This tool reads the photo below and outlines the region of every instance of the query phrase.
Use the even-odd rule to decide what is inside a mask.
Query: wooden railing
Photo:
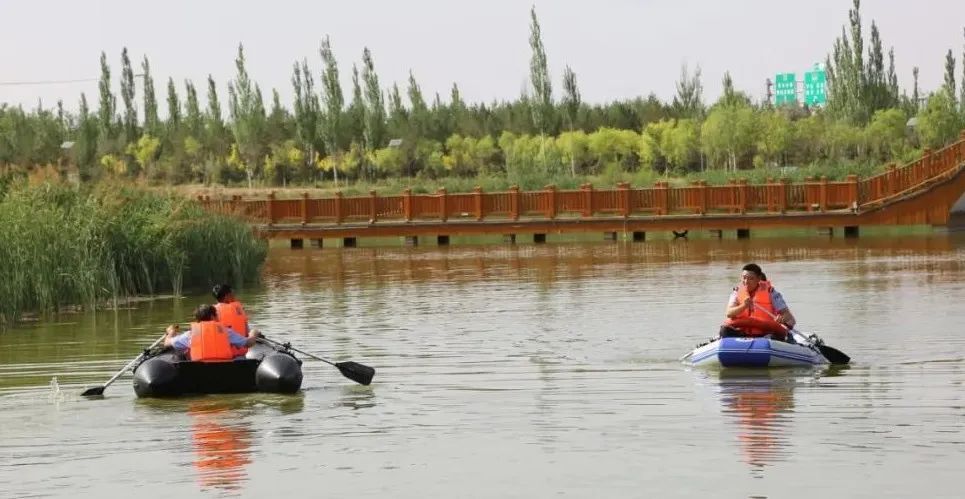
[[[701,180],[685,187],[672,187],[664,181],[647,188],[634,188],[623,182],[613,190],[599,190],[586,183],[577,190],[558,190],[552,185],[540,191],[521,191],[515,186],[504,192],[484,192],[478,187],[471,193],[448,193],[444,188],[433,194],[413,194],[408,188],[401,195],[379,196],[372,190],[368,196],[344,197],[340,192],[329,198],[310,199],[307,193],[297,199],[277,199],[272,192],[266,199],[243,199],[239,196],[223,200],[199,197],[199,202],[209,210],[240,215],[255,223],[341,224],[386,221],[466,221],[651,216],[706,214],[727,214],[849,211],[857,211],[886,203],[958,173],[965,163],[965,131],[960,140],[936,152],[926,149],[922,158],[902,167],[890,165],[885,173],[861,180],[852,174],[844,181],[833,182],[823,178],[792,184],[783,179],[752,185],[743,180],[733,180],[726,185],[710,186]]]

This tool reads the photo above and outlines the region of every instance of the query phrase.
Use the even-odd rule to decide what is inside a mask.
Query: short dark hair
[[[208,321],[213,320],[217,318],[217,313],[216,309],[212,305],[206,304],[202,304],[196,309],[195,314],[195,318],[197,322]]]
[[[761,280],[767,280],[766,276],[760,266],[755,263],[750,263],[742,266],[742,271],[747,271],[755,273]]]
[[[228,284],[218,284],[213,287],[212,292],[213,295],[219,302],[223,300],[226,295],[233,292],[232,287]]]

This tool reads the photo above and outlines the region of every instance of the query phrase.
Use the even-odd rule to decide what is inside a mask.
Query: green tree
[[[530,36],[529,41],[532,52],[530,63],[530,78],[532,89],[532,105],[531,109],[534,127],[541,135],[555,133],[554,124],[552,90],[552,85],[548,70],[546,54],[541,37],[541,29],[536,15],[535,6],[532,6],[531,11]]]
[[[386,145],[386,114],[382,91],[376,71],[370,50],[366,47],[363,51],[363,65],[362,76],[365,87],[365,145],[367,151],[373,151]]]
[[[295,93],[294,110],[294,116],[298,141],[304,152],[304,165],[303,178],[307,178],[308,172],[312,171],[316,161],[316,155],[320,148],[320,134],[319,127],[321,116],[319,100],[314,88],[314,81],[307,64],[307,60],[303,60],[301,68],[297,62],[294,64],[292,81]]]
[[[764,165],[775,163],[783,165],[783,158],[790,144],[792,137],[791,123],[785,114],[778,111],[764,110],[758,115],[758,135],[756,143],[756,148]]]
[[[902,110],[895,108],[876,111],[866,130],[866,134],[869,148],[874,160],[878,162],[901,158],[907,149],[906,128],[907,116]]]
[[[196,89],[194,85],[190,80],[185,80],[185,109],[184,118],[186,130],[191,137],[198,138],[203,137],[204,123],[204,118],[201,112]]]
[[[681,68],[680,78],[676,84],[676,94],[673,100],[672,106],[677,117],[680,118],[687,118],[698,119],[702,117],[704,110],[704,106],[702,98],[703,87],[701,81],[701,69],[698,65],[692,76],[689,72],[686,63]]]
[[[126,46],[122,51],[121,94],[124,105],[123,125],[124,139],[125,143],[133,142],[139,134],[137,128],[137,112],[136,105],[134,101],[135,95],[134,75]]]
[[[87,180],[91,179],[94,174],[93,169],[96,163],[97,152],[98,134],[99,130],[97,121],[90,113],[86,95],[81,92],[78,121],[77,139],[74,148],[79,171],[82,179]]]
[[[956,61],[950,48],[947,52],[945,60],[945,66],[944,83],[942,89],[948,95],[949,99],[953,106],[957,105],[956,79],[955,72]]]
[[[921,143],[927,147],[939,148],[956,138],[959,133],[960,127],[957,110],[954,101],[950,98],[947,91],[937,92],[930,96],[924,110],[920,113],[917,128]]]
[[[156,96],[153,79],[151,73],[148,58],[145,56],[142,63],[144,102],[144,128],[147,133],[157,135],[159,127]]]
[[[180,129],[181,123],[181,106],[180,101],[173,79],[169,77],[167,87],[167,97],[168,113],[167,126],[169,134],[174,134]]]
[[[327,35],[322,41],[320,52],[323,63],[322,82],[322,99],[325,111],[323,134],[329,154],[337,157],[342,151],[340,144],[340,134],[343,118],[344,99],[339,78],[337,63],[331,48],[329,37]],[[333,173],[336,184],[338,183],[338,170],[335,166]]]
[[[116,100],[114,95],[111,91],[110,68],[107,63],[106,53],[102,52],[100,60],[101,74],[98,86],[99,86],[100,98],[98,116],[100,129],[99,134],[102,144],[106,144],[109,141],[113,140],[115,136],[116,110]]]
[[[257,84],[252,85],[245,66],[243,46],[239,44],[236,66],[237,71],[235,80],[229,83],[229,109],[231,117],[231,126],[249,188],[251,187],[256,171],[264,155],[265,144],[263,140],[265,135],[266,121],[265,111],[261,91]]]

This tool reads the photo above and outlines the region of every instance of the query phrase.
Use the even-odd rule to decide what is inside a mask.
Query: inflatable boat
[[[301,360],[297,358],[286,348],[259,343],[252,346],[245,357],[229,361],[205,362],[187,360],[182,353],[167,349],[151,351],[134,367],[133,382],[134,391],[138,397],[173,397],[192,394],[242,393],[253,392],[294,393],[300,389],[302,379]]]
[[[708,367],[795,367],[818,366],[829,364],[829,360],[823,355],[818,345],[809,341],[792,343],[766,337],[727,337],[715,339],[706,344],[699,346],[685,356],[681,360],[695,366]]]

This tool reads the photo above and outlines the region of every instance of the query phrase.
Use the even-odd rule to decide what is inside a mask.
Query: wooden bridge
[[[747,237],[754,228],[790,228],[843,229],[845,236],[857,236],[861,225],[948,225],[951,208],[965,191],[965,130],[958,141],[938,151],[926,150],[920,159],[903,166],[890,165],[884,173],[863,180],[852,175],[840,183],[814,178],[798,184],[775,179],[759,185],[737,180],[723,186],[709,186],[700,181],[684,187],[671,187],[665,182],[658,182],[651,188],[634,188],[624,183],[611,190],[598,190],[587,184],[576,190],[558,190],[551,185],[540,191],[483,192],[478,187],[471,193],[412,194],[409,189],[396,196],[379,196],[372,190],[368,196],[344,197],[338,192],[332,198],[310,199],[306,193],[300,199],[276,199],[273,193],[265,199],[244,199],[238,196],[227,199],[198,198],[200,203],[209,210],[238,215],[250,221],[263,238],[290,239],[293,247],[301,247],[304,240],[342,239],[343,245],[352,247],[360,237],[405,237],[407,242],[416,245],[420,236],[436,236],[439,244],[447,244],[450,235],[501,234],[514,243],[517,234],[532,234],[535,242],[544,242],[547,233],[598,232],[613,240],[622,232],[637,241],[644,240],[646,231],[672,231],[681,236],[691,230],[736,231],[738,238]]]

